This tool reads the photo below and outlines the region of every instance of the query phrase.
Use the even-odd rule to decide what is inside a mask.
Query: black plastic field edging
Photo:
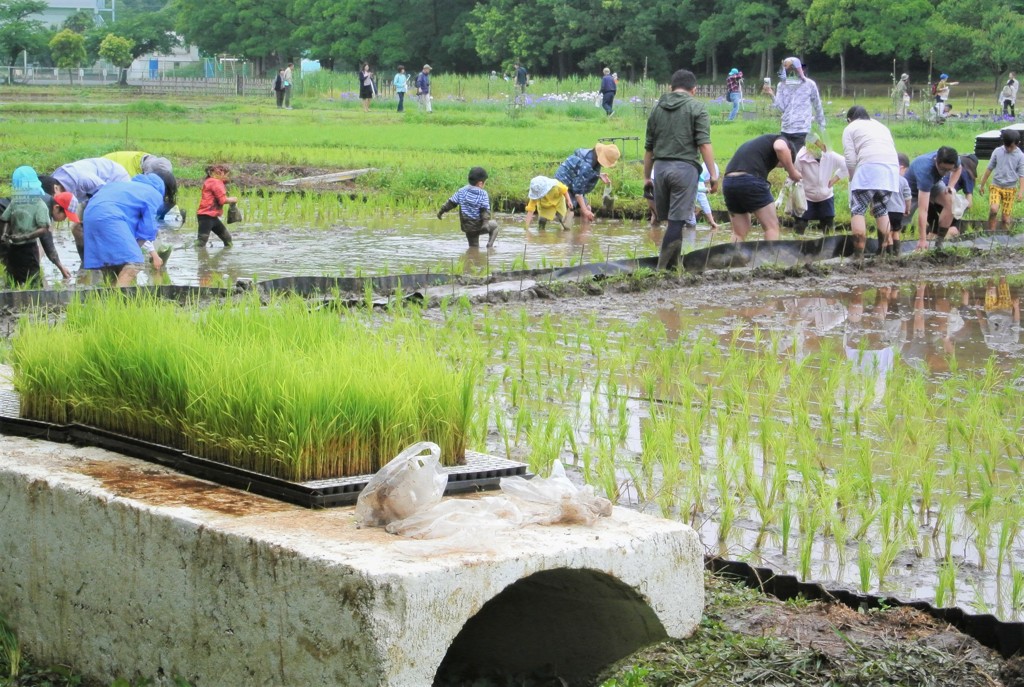
[[[820,583],[803,582],[791,575],[781,575],[769,568],[752,566],[746,563],[711,556],[705,559],[705,568],[714,573],[737,578],[751,588],[755,588],[783,600],[799,597],[816,600],[835,601],[854,609],[873,609],[898,606],[914,608],[951,625],[986,646],[997,651],[1005,658],[1018,654],[1024,646],[1024,623],[1003,621],[990,614],[971,614],[958,607],[939,608],[925,601],[906,601],[894,596],[866,594],[843,589],[827,589]]]
[[[38,420],[0,415],[0,434],[96,447],[164,466],[189,475],[263,496],[310,508],[325,508],[353,505],[372,475],[300,483],[270,476],[190,454],[181,450],[98,428],[76,424],[61,425]],[[526,464],[495,459],[493,464],[461,466],[448,472],[448,481],[445,493],[452,494],[497,488],[501,478],[516,476],[530,478]]]

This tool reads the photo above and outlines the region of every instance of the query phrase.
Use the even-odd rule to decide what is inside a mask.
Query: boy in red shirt
[[[223,242],[225,247],[229,247],[233,244],[231,234],[221,220],[224,205],[236,203],[238,199],[234,196],[227,196],[225,184],[231,174],[228,166],[223,164],[214,164],[206,168],[207,177],[204,182],[201,193],[201,198],[197,211],[198,226],[197,247],[206,247],[211,232],[215,233]]]

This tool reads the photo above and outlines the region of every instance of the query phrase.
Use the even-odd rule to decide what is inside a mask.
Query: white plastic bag
[[[432,442],[417,442],[403,451],[374,474],[358,497],[356,508],[356,521],[358,527],[369,527],[384,526],[426,510],[438,504],[442,500],[448,477],[440,466],[440,448]]]
[[[790,179],[787,179],[776,202],[776,208],[786,214],[798,217],[802,217],[807,209],[807,205],[806,196],[801,182],[794,182]]]
[[[500,487],[503,493],[516,501],[523,514],[523,524],[577,524],[592,525],[600,517],[609,517],[612,512],[612,504],[608,499],[596,495],[591,485],[578,487],[569,480],[561,463],[555,461],[550,477],[527,480],[519,476],[500,479]]]
[[[794,182],[790,195],[791,208],[791,212],[794,216],[801,217],[807,212],[807,203],[806,196],[802,182]]]
[[[964,194],[954,191],[952,199],[952,214],[955,220],[961,220],[969,206],[967,198]]]
[[[594,105],[599,108],[603,106],[603,95],[599,93],[598,93],[595,98]]]

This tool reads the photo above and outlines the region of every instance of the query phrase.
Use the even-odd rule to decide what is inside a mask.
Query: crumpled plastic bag
[[[963,193],[955,192],[952,197],[952,209],[951,209],[954,219],[959,220],[962,218],[969,206],[968,199]]]
[[[569,480],[561,463],[555,461],[549,478],[536,477],[530,480],[520,477],[503,478],[500,482],[502,495],[475,499],[449,499],[387,526],[387,531],[393,534],[416,539],[446,539],[448,549],[477,551],[488,542],[488,536],[496,531],[534,524],[544,525],[571,524],[593,525],[599,518],[612,515],[612,502],[595,494],[592,485],[578,487]]]
[[[548,478],[535,477],[531,481],[521,477],[503,478],[500,482],[501,492],[516,501],[523,513],[523,524],[574,524],[593,525],[599,517],[609,517],[612,513],[612,502],[606,498],[596,495],[591,485],[576,486],[567,477],[562,463],[556,461]]]
[[[356,522],[358,527],[377,527],[405,519],[430,508],[441,502],[449,478],[440,465],[440,447],[432,442],[419,442],[408,447],[374,474],[359,495],[356,506]]]
[[[776,208],[783,211],[786,214],[801,218],[807,212],[807,204],[806,195],[803,187],[802,182],[795,182],[790,179],[787,179],[776,201]]]

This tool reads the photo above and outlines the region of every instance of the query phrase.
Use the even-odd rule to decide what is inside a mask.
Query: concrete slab
[[[660,638],[689,636],[703,611],[702,550],[695,532],[685,525],[618,508],[595,526],[530,526],[455,546],[450,543],[408,542],[377,529],[356,529],[352,508],[311,511],[189,477],[157,466],[101,450],[0,436],[0,611],[18,630],[24,644],[41,660],[67,662],[97,680],[155,678],[158,685],[183,677],[195,685],[395,685],[459,684],[460,676],[487,671],[527,674],[543,667],[563,676],[569,684],[585,684],[602,666]]]

